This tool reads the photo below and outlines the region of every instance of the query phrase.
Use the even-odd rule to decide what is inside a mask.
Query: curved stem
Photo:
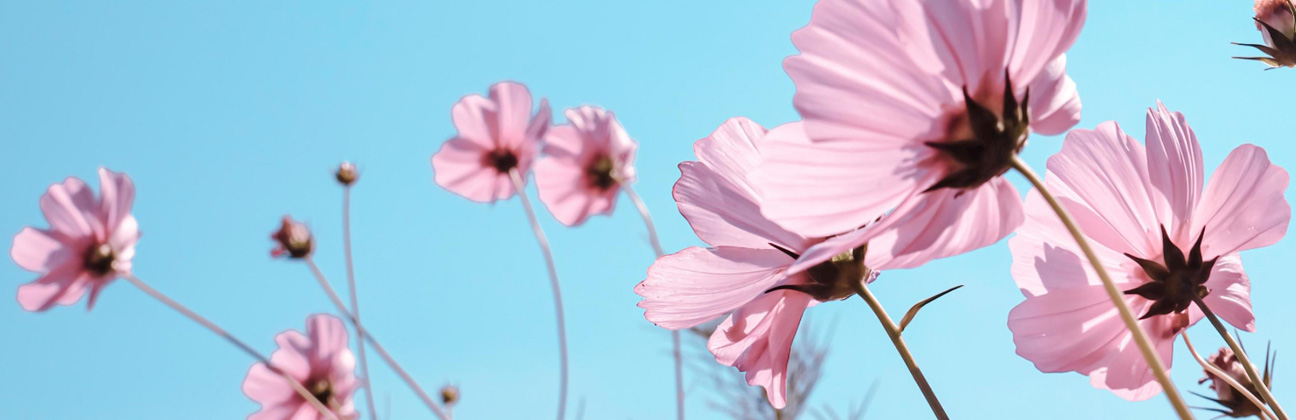
[[[132,274],[124,274],[122,277],[145,293],[223,338],[259,362],[264,364],[267,368],[283,377],[289,384],[305,401],[328,419],[333,420],[338,420],[337,416],[320,401],[300,382],[272,364],[269,359],[244,342],[209,320],[201,316],[143,282]]]
[[[417,395],[420,399],[439,419],[446,420],[451,419],[423,388],[419,386],[412,376],[406,372],[400,364],[392,357],[387,352],[372,335],[372,331],[362,330],[363,337],[385,361]],[[311,257],[307,256],[303,259],[324,291],[340,314],[356,325],[356,318],[347,308]]]
[[[364,330],[361,325],[351,246],[350,213],[350,198],[351,186],[346,184],[343,188],[342,219],[344,252],[347,272],[348,286],[352,313],[356,330],[358,359],[361,372],[365,379],[365,384],[364,388],[367,406],[373,419],[378,419],[372,388],[372,379],[367,362],[366,347],[363,343]]]
[[[546,263],[554,299],[557,328],[557,337],[559,346],[560,368],[559,398],[557,416],[558,420],[564,420],[568,386],[568,356],[564,314],[560,284],[549,244],[527,196],[525,186],[519,173],[516,169],[511,169],[509,173],[519,198],[523,206]]]
[[[1230,335],[1224,325],[1200,297],[1194,296],[1194,301],[1222,337],[1241,363],[1249,378],[1262,398],[1271,406],[1276,413],[1279,420],[1288,420],[1288,417],[1268,388],[1245,352],[1235,339]]]
[[[685,420],[685,399],[680,331],[671,330],[675,373],[677,409],[677,420]],[[619,183],[639,211],[648,232],[650,242],[657,258],[661,258],[664,254],[663,248],[660,244],[655,226],[647,206],[628,183]]]
[[[1039,177],[1015,154],[1011,161],[1011,166],[1029,180],[1045,199],[1071,234],[1101,280],[1105,290],[1127,328],[1131,331],[1135,342],[1155,377],[1162,387],[1176,412],[1182,420],[1194,419],[1188,406],[1169,377],[1165,366],[1154,349],[1146,333],[1139,324],[1133,313],[1124,300],[1122,292],[1118,289],[1099,259],[1090,246],[1086,238],[1065,209],[1050,192]]]
[[[948,420],[949,418],[913,357],[901,335],[901,330],[887,313],[884,308],[864,283],[864,281],[852,281],[852,285],[857,293],[871,308],[886,331],[894,346],[908,368],[913,378],[933,412],[936,418],[942,420]]]
[[[1196,361],[1211,375],[1225,382],[1232,388],[1245,397],[1253,404],[1263,411],[1262,420],[1277,418],[1272,411],[1253,394],[1229,375],[1218,368],[1204,360],[1195,349],[1185,330],[1180,334],[1183,338],[1186,346]]]

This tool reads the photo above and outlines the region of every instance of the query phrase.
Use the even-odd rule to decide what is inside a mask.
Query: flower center
[[[86,253],[84,259],[85,269],[95,275],[102,276],[109,274],[113,269],[113,264],[115,260],[115,254],[111,246],[107,243],[92,246]]]
[[[768,289],[765,293],[780,290],[794,290],[804,293],[821,302],[845,299],[855,294],[854,282],[862,281],[876,273],[864,265],[864,257],[867,250],[867,243],[807,269],[806,273],[811,283],[791,285],[781,285]],[[773,247],[795,259],[799,258],[799,254],[775,244],[769,243]]]
[[[519,162],[518,158],[513,151],[505,149],[496,149],[487,154],[484,159],[485,164],[493,167],[500,173],[507,173],[518,166]]]
[[[614,176],[614,161],[609,157],[605,155],[595,160],[587,169],[587,174],[590,184],[594,187],[600,190],[608,190],[617,184],[616,180]]]
[[[333,390],[330,382],[326,380],[319,380],[312,383],[308,388],[308,389],[315,398],[326,406],[332,408],[336,405],[336,401],[333,401]]]
[[[1163,242],[1163,263],[1137,257],[1128,253],[1124,254],[1137,263],[1152,281],[1143,284],[1123,293],[1140,296],[1154,302],[1140,319],[1145,319],[1152,316],[1178,313],[1187,309],[1194,300],[1205,297],[1210,291],[1204,286],[1218,258],[1203,262],[1201,246],[1204,235],[1204,227],[1193,247],[1187,255],[1171,241],[1164,226],[1161,227]]]
[[[1010,167],[1012,157],[1021,151],[1029,134],[1029,88],[1025,93],[1022,101],[1018,103],[1013,91],[1011,80],[1005,74],[1005,88],[1003,94],[1002,112],[997,114],[992,110],[975,101],[964,85],[963,92],[965,102],[967,123],[971,133],[969,138],[924,143],[935,149],[952,162],[952,167],[948,174],[930,187],[925,192],[946,188],[965,189],[977,187],[1006,172]]]

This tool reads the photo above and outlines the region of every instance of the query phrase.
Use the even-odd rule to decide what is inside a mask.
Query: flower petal
[[[495,168],[485,165],[483,161],[485,154],[490,151],[472,141],[459,136],[444,143],[440,151],[433,155],[431,161],[434,171],[434,181],[445,189],[475,202],[485,203],[510,198],[516,191],[508,175],[499,173]]]
[[[570,227],[582,224],[589,216],[597,214],[611,214],[614,208],[616,195],[620,189],[614,186],[605,190],[595,187],[591,184],[586,171],[581,163],[569,158],[551,155],[540,159],[536,164],[535,177],[540,200],[555,218],[564,225]],[[560,132],[562,127],[556,127],[552,132]]]
[[[309,338],[300,332],[293,330],[289,330],[276,335],[275,340],[279,348],[271,354],[271,363],[276,367],[299,381],[310,379],[311,365],[308,353],[313,345]]]
[[[125,217],[130,215],[135,195],[135,188],[132,180],[125,173],[116,173],[101,167],[99,171],[101,197],[99,210],[102,224],[110,231],[115,230]]]
[[[483,149],[491,150],[499,146],[494,127],[498,112],[497,105],[489,99],[477,94],[471,94],[464,97],[453,106],[451,112],[452,121],[458,133],[457,137],[473,143]]]
[[[1030,86],[1029,113],[1031,121],[1030,126],[1032,130],[1040,134],[1051,135],[1061,134],[1077,124],[1081,117],[1081,101],[1074,81],[1065,74],[1066,56],[1061,54],[1049,64]]]
[[[249,370],[242,385],[242,390],[247,397],[261,404],[264,409],[257,415],[266,416],[266,412],[283,410],[284,403],[299,397],[284,377],[272,371],[264,363],[255,363]],[[286,417],[287,412],[275,418],[281,419]]]
[[[312,365],[314,371],[323,372],[331,372],[335,359],[350,351],[348,344],[349,333],[344,323],[336,317],[329,315],[312,315],[307,319],[306,332],[311,344],[311,352],[307,355]]]
[[[792,261],[790,257],[771,247],[766,249],[751,249],[732,247],[721,247],[710,249],[691,247],[677,253],[660,258],[648,270],[647,278],[634,289],[644,299],[637,305],[645,310],[645,317],[658,326],[674,330],[692,327],[730,312],[763,295],[785,277],[781,269]]]
[[[1284,237],[1291,217],[1291,209],[1284,196],[1284,192],[1288,185],[1289,175],[1284,169],[1271,163],[1264,149],[1249,144],[1235,148],[1211,176],[1193,219],[1193,232],[1205,227],[1205,239],[1203,243],[1203,254],[1209,256],[1227,255],[1239,251],[1272,245]]]
[[[1256,332],[1255,317],[1250,299],[1250,284],[1249,279],[1242,265],[1240,254],[1230,254],[1219,258],[1214,267],[1206,286],[1210,292],[1203,300],[1206,305],[1223,319],[1238,328],[1250,332]]]
[[[1194,132],[1187,124],[1183,114],[1170,111],[1158,101],[1157,107],[1147,111],[1147,130],[1146,137],[1149,178],[1153,200],[1161,220],[1168,222],[1166,226],[1176,243],[1186,243],[1196,237],[1198,231],[1190,231],[1190,219],[1201,194],[1204,175],[1202,152]]]
[[[32,272],[43,273],[63,264],[79,264],[80,260],[74,260],[80,256],[80,250],[78,246],[65,244],[61,236],[53,232],[30,227],[26,227],[14,236],[11,251],[11,257],[19,267]]]
[[[811,305],[811,298],[803,293],[786,291],[777,291],[764,295],[739,309],[719,325],[708,341],[708,347],[720,363],[733,366],[746,373],[748,385],[762,386],[771,405],[778,410],[786,406],[787,365],[791,351],[791,347],[805,309]]]
[[[531,109],[533,104],[532,96],[526,86],[520,83],[512,82],[501,82],[490,86],[489,97],[496,104],[498,112],[496,122],[498,131],[496,133],[500,145],[509,146],[534,146],[535,138],[529,138],[527,134],[532,123]]]
[[[38,312],[48,310],[57,304],[68,305],[73,304],[83,296],[90,280],[90,275],[84,272],[80,264],[64,264],[54,268],[50,271],[33,282],[22,285],[18,288],[17,299],[23,309],[32,312]]]
[[[71,237],[82,237],[98,235],[103,230],[93,213],[98,205],[93,193],[84,182],[77,178],[70,177],[61,183],[51,185],[39,201],[40,207],[50,224],[52,230]]]
[[[1046,77],[1052,76],[1045,69],[1052,61],[1061,56],[1069,49],[1079,35],[1087,16],[1087,0],[1004,0],[1008,5],[1009,15],[1017,15],[1013,46],[1008,59],[1008,64],[1014,80],[1033,81],[1042,74]],[[1021,10],[1015,14],[1012,10]]]

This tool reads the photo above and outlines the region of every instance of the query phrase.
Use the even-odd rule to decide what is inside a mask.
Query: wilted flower
[[[567,226],[582,224],[590,215],[611,213],[622,183],[633,182],[635,175],[632,164],[637,146],[611,112],[595,107],[583,106],[565,111],[569,124],[552,127],[545,136],[544,157],[537,162],[535,172],[537,187],[540,199],[558,221]]]
[[[87,308],[93,308],[99,294],[110,281],[131,272],[131,263],[140,234],[136,220],[131,214],[135,192],[133,183],[128,176],[102,168],[98,170],[101,195],[97,198],[84,181],[73,177],[51,186],[38,202],[50,226],[49,230],[26,227],[14,237],[10,255],[19,267],[41,275],[35,281],[19,287],[17,301],[26,311],[44,311],[57,304],[73,305],[89,291]]]
[[[1256,328],[1249,295],[1250,285],[1238,252],[1276,244],[1285,234],[1292,212],[1283,195],[1288,183],[1288,173],[1270,162],[1264,150],[1251,144],[1235,148],[1205,183],[1201,146],[1182,115],[1159,105],[1147,113],[1146,148],[1111,122],[1101,123],[1096,130],[1073,130],[1067,136],[1061,151],[1049,159],[1046,184],[1076,221],[1120,289],[1168,370],[1177,334],[1204,316],[1193,300],[1200,298],[1211,310],[1236,327],[1251,332]],[[1027,220],[1009,243],[1014,257],[1013,278],[1027,299],[1012,310],[1008,321],[1019,354],[1044,372],[1073,371],[1090,376],[1092,385],[1132,400],[1148,399],[1162,390],[1092,268],[1083,259],[1075,241],[1036,189],[1026,199]]]
[[[298,259],[310,256],[313,251],[314,242],[313,237],[309,229],[305,224],[295,221],[289,216],[285,215],[282,220],[282,224],[279,230],[273,233],[270,238],[279,244],[270,252],[273,257],[281,257],[285,256]]]
[[[355,360],[349,347],[347,329],[340,319],[327,315],[313,315],[307,319],[306,334],[291,329],[276,336],[275,340],[279,347],[271,356],[270,361],[274,368],[300,382],[313,396],[342,420],[359,419],[359,413],[354,409],[353,393],[360,385],[354,373]],[[247,420],[318,420],[326,418],[303,398],[280,373],[262,363],[257,363],[251,367],[242,386],[244,394],[261,405],[261,410],[249,416]]]
[[[1215,392],[1216,398],[1206,397],[1219,404],[1225,408],[1206,408],[1234,418],[1254,416],[1261,416],[1262,410],[1248,398],[1210,371],[1204,370],[1206,377],[1200,380],[1198,384],[1211,381],[1210,387]],[[1228,346],[1221,348],[1218,352],[1209,358],[1208,362],[1242,386],[1252,395],[1259,395],[1258,391],[1250,379],[1242,363]],[[1267,362],[1262,380],[1270,387],[1272,381],[1271,370],[1268,364],[1269,358],[1266,353]]]
[[[1081,104],[1073,82],[1065,73],[1065,53],[1081,31],[1088,10],[1085,0],[991,1],[955,0],[895,1],[820,0],[808,25],[791,36],[800,54],[787,59],[784,66],[796,85],[795,103],[811,143],[781,142],[762,148],[763,162],[754,179],[767,198],[762,213],[790,230],[821,237],[841,235],[811,249],[793,269],[799,270],[861,245],[889,231],[905,246],[884,250],[906,259],[898,269],[992,245],[1022,223],[1020,195],[1002,176],[1031,133],[1060,134],[1079,121]],[[889,211],[889,218],[871,229],[856,229]]]
[[[344,161],[339,166],[335,173],[337,181],[345,186],[349,186],[355,183],[358,179],[359,174],[357,168],[353,163]]]
[[[1270,68],[1285,67],[1296,67],[1296,8],[1290,0],[1256,0],[1254,8],[1255,12],[1254,20],[1257,28],[1261,33],[1265,45],[1253,44],[1237,44],[1256,48],[1267,55],[1262,57],[1234,57],[1242,59],[1261,61],[1271,66]]]
[[[474,94],[464,97],[452,108],[452,119],[458,133],[455,137],[445,142],[440,150],[431,158],[436,183],[447,190],[476,202],[491,202],[511,197],[516,191],[509,172],[517,169],[524,182],[542,139],[551,121],[550,108],[543,98],[535,115],[531,115],[532,97],[525,85],[513,82],[501,82],[490,87],[489,98]]]

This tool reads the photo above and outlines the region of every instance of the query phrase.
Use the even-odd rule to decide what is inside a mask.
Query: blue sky
[[[328,173],[339,160],[355,160],[365,172],[355,194],[353,225],[361,300],[367,323],[412,373],[430,388],[455,382],[463,391],[460,419],[532,419],[552,416],[557,372],[550,296],[542,262],[516,199],[492,206],[471,203],[433,185],[428,158],[453,131],[448,110],[457,99],[505,78],[524,82],[559,109],[592,103],[613,110],[639,145],[637,189],[651,206],[668,251],[699,244],[668,194],[680,161],[692,159],[692,143],[732,116],[747,116],[769,127],[798,118],[790,102],[795,89],[780,64],[794,50],[788,35],[809,20],[812,1],[607,2],[601,1],[387,2],[24,2],[0,0],[0,141],[0,232],[16,233],[26,224],[44,225],[36,200],[48,185],[70,175],[90,179],[101,164],[131,174],[139,189],[135,212],[144,234],[134,263],[137,275],[268,353],[278,331],[303,328],[306,315],[331,309],[303,265],[269,259],[269,234],[285,212],[310,223],[318,237],[320,265],[341,285],[340,192]],[[80,306],[31,315],[10,299],[0,302],[0,394],[9,419],[231,419],[257,410],[239,389],[250,360],[219,339],[122,282],[107,289],[93,313]],[[1296,73],[1227,58],[1252,52],[1228,42],[1258,42],[1247,0],[1139,1],[1093,0],[1087,24],[1068,59],[1084,103],[1082,129],[1113,119],[1142,139],[1144,111],[1158,99],[1186,115],[1202,142],[1208,169],[1243,142],[1262,145],[1278,165],[1296,169],[1290,100]],[[919,299],[958,283],[968,286],[926,308],[905,336],[947,409],[955,418],[1169,418],[1164,397],[1134,404],[1089,386],[1078,374],[1042,374],[1015,354],[1005,317],[1022,298],[1009,276],[1010,254],[1002,244],[912,270],[885,273],[873,290],[897,316]],[[616,213],[568,230],[543,213],[566,293],[572,366],[572,412],[583,398],[586,419],[673,419],[673,387],[668,334],[644,321],[632,288],[653,258],[634,208],[623,198]],[[881,385],[869,418],[927,418],[924,402],[866,305],[854,299],[815,307],[809,316],[831,340],[831,354],[811,405],[841,408],[860,399],[874,379]],[[1296,246],[1291,239],[1245,255],[1260,332],[1243,338],[1254,348],[1271,339],[1281,353],[1296,347],[1296,331],[1282,326],[1296,315],[1289,263]],[[379,407],[387,418],[432,418],[388,370],[374,364]],[[690,419],[716,419],[709,384],[694,373],[690,378]],[[1201,372],[1179,344],[1172,376],[1183,390],[1197,390]],[[1023,156],[1038,169],[1061,145],[1060,139],[1035,136]],[[0,285],[9,293],[35,277],[8,262],[0,265]],[[1190,331],[1203,352],[1222,344],[1204,322]],[[1296,391],[1278,366],[1277,397],[1296,399]],[[1023,179],[1009,176],[1025,192]]]

